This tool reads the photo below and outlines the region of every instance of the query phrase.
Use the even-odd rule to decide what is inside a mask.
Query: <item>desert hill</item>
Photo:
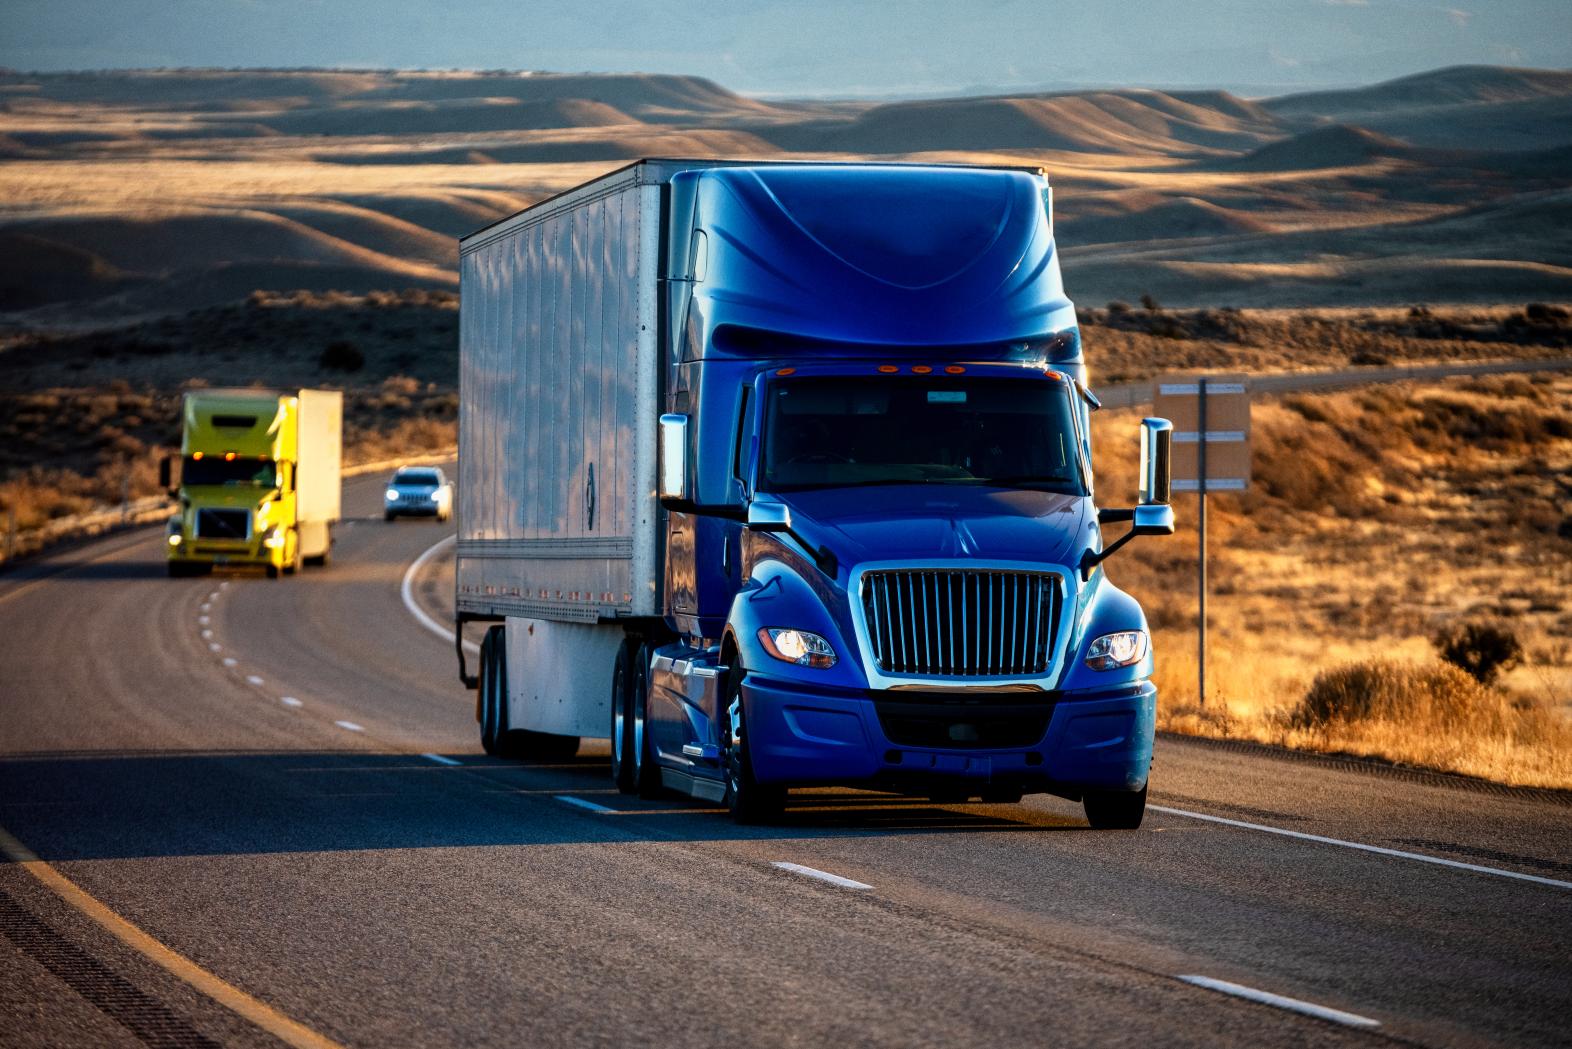
[[[1150,293],[1173,305],[1377,305],[1449,298],[1476,303],[1568,298],[1565,187],[1572,182],[1572,72],[1460,66],[1348,91],[1247,100],[1219,91],[1101,90],[884,103],[755,101],[702,78],[680,76],[351,70],[163,70],[57,74],[0,73],[0,328],[90,324],[229,302],[254,290],[453,289],[457,236],[642,155],[1037,164],[1052,176],[1068,289],[1088,305]]]
[[[1443,106],[1512,102],[1572,95],[1572,71],[1523,69],[1491,66],[1458,66],[1412,75],[1357,89],[1292,94],[1263,102],[1264,108],[1278,115],[1357,121],[1370,115]]]

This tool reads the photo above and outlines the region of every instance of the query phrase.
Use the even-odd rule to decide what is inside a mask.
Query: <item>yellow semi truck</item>
[[[340,519],[342,436],[342,394],[335,391],[302,390],[292,393],[247,389],[194,391],[185,394],[178,481],[174,477],[172,456],[162,461],[161,482],[179,502],[179,512],[169,521],[166,535],[169,575],[176,577],[210,572],[214,566],[262,566],[270,578],[295,572],[302,564],[325,565],[330,555],[333,525]]]

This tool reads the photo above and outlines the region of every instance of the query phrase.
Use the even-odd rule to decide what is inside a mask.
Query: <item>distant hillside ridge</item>
[[[1257,171],[1293,171],[1356,166],[1380,159],[1419,159],[1429,151],[1420,150],[1403,141],[1364,128],[1346,124],[1333,124],[1265,145],[1241,157],[1222,162],[1218,167],[1234,170]]]
[[[1265,141],[1282,133],[1272,115],[1221,92],[1195,96],[1193,101],[1159,91],[1134,90],[930,100],[878,105],[847,121],[763,129],[756,132],[786,150],[859,152],[881,154],[939,151],[1023,150],[1121,153],[1133,151],[1187,152],[1197,149],[1236,149]],[[1222,108],[1211,108],[1210,101],[1224,102]]]
[[[1300,93],[1265,100],[1262,107],[1280,116],[1310,116],[1344,120],[1368,114],[1460,104],[1493,103],[1572,95],[1572,71],[1471,65],[1449,67],[1395,79],[1361,88]]]

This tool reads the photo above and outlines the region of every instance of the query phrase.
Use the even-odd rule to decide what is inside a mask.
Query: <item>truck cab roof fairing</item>
[[[791,165],[710,169],[700,174],[696,225],[706,233],[703,279],[694,283],[688,326],[699,354],[726,352],[710,342],[717,329],[727,325],[807,339],[894,346],[981,344],[1033,338],[1075,327],[1073,306],[1064,293],[1053,239],[1048,184],[1039,174],[996,169]]]

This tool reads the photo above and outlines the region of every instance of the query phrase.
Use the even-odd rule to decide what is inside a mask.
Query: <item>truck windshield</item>
[[[775,382],[769,390],[760,488],[776,492],[814,488],[904,484],[951,484],[1029,488],[1085,495],[1076,457],[1070,405],[1061,384],[1038,380],[945,376],[941,377],[809,377]]]
[[[181,479],[182,485],[245,485],[271,488],[276,486],[276,474],[275,463],[271,460],[264,460],[239,458],[227,460],[220,456],[204,456],[199,459],[193,456],[186,456],[183,462]]]

